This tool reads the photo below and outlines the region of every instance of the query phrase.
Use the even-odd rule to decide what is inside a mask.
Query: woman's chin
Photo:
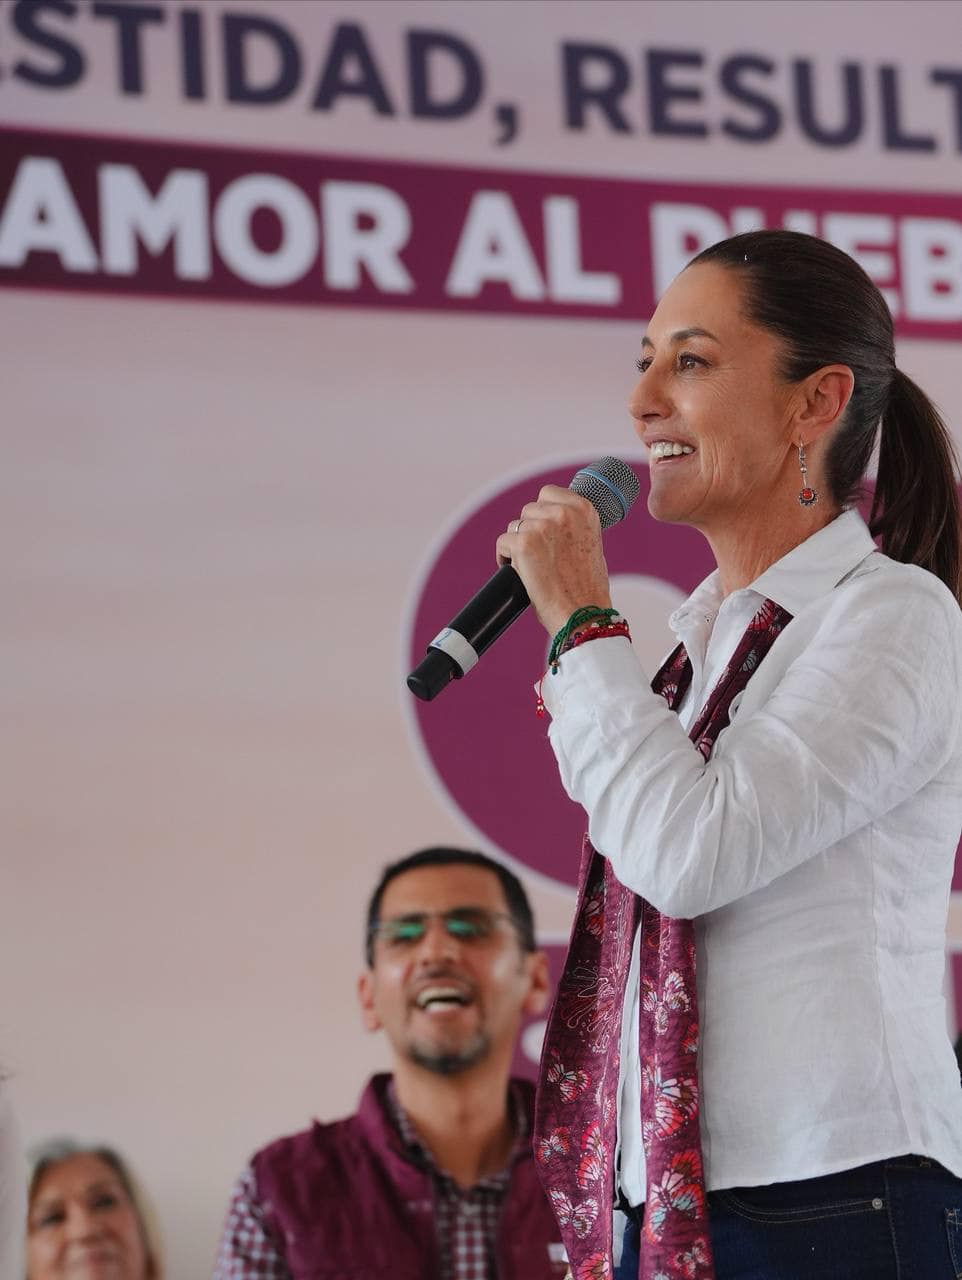
[[[665,523],[686,523],[691,503],[686,503],[680,493],[672,493],[666,488],[657,488],[653,486],[649,494],[647,504],[649,513],[655,520]]]

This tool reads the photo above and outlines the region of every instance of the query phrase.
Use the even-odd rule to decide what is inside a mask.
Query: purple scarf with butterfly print
[[[640,928],[640,1004],[641,1120],[646,1159],[646,1198],[639,1280],[714,1280],[699,1128],[698,1025],[693,922],[666,917],[619,882],[607,862],[584,837],[578,900],[569,951],[550,1015],[542,1059],[533,1139],[539,1172],[561,1227],[573,1280],[609,1280],[612,1275],[612,1224],[622,1010],[634,936]],[[706,760],[729,717],[731,705],[792,616],[770,600],[763,601],[688,735]],[[676,710],[690,685],[693,667],[680,644],[653,679],[652,686]]]

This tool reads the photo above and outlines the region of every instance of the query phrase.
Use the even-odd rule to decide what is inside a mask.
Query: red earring
[[[804,446],[798,444],[799,463],[802,479],[802,487],[798,495],[799,504],[806,507],[814,505],[818,500],[817,490],[807,484],[807,467],[805,457]]]

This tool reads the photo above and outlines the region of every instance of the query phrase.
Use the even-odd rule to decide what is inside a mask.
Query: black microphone
[[[453,680],[462,678],[478,661],[480,656],[529,606],[529,598],[518,572],[510,564],[500,567],[458,614],[430,643],[425,657],[407,678],[407,686],[419,699],[431,701]],[[588,499],[598,512],[602,528],[607,529],[623,519],[638,496],[639,482],[631,468],[619,458],[608,456],[579,470],[572,479],[568,489]]]

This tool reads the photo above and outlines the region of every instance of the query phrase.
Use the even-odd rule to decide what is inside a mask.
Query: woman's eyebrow
[[[35,1212],[45,1211],[58,1206],[62,1203],[63,1197],[59,1195],[52,1195],[37,1197],[32,1208]]]
[[[700,327],[695,326],[676,331],[670,337],[670,342],[675,343],[683,341],[693,337],[705,337],[716,342],[720,341],[712,332]],[[649,347],[653,348],[654,344],[647,334],[641,340],[642,347]]]

